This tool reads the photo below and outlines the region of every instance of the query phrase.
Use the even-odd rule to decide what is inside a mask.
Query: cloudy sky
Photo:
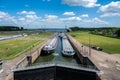
[[[22,26],[25,28],[64,28],[65,26],[70,27],[74,26],[87,27],[120,27],[120,0],[0,0],[0,26],[4,25],[17,26]]]

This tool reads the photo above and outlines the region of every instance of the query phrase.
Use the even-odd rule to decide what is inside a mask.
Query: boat
[[[57,35],[61,38],[65,36],[66,36],[65,33],[62,32]]]
[[[56,35],[55,37],[54,37],[44,46],[42,50],[42,54],[45,54],[43,55],[48,54],[54,53],[58,43],[58,39]]]
[[[65,56],[73,57],[75,55],[75,51],[74,50],[67,37],[65,35],[62,39],[62,55]]]

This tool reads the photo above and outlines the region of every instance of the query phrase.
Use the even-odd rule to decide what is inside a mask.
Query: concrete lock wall
[[[16,64],[16,68],[20,68],[24,67],[28,65],[29,61],[27,58],[29,56],[31,56],[31,63],[32,63],[37,59],[40,54],[40,52],[42,48],[40,46],[40,48],[31,53],[31,55],[28,55],[26,56]]]
[[[74,48],[76,52],[76,53],[80,60],[82,64],[86,64],[86,60],[85,62],[86,59],[86,56],[83,55],[81,50],[81,46],[83,45],[79,45],[81,44],[69,35],[67,35],[69,39],[70,42]]]
[[[32,55],[32,63],[40,56],[41,50],[43,46],[40,47],[40,48],[35,51]]]
[[[87,65],[94,66],[94,68],[96,68],[97,70],[97,68],[93,63],[86,55],[86,54],[82,52],[82,44],[79,43],[79,42],[69,35],[67,35],[70,42],[75,50],[78,57],[82,64]]]

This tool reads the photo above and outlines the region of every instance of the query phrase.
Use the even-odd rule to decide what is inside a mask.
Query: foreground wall
[[[49,67],[39,68],[31,69],[16,71],[14,73],[14,79],[17,80],[99,80],[97,77],[96,73],[94,72],[87,71],[83,70],[79,70],[68,68],[57,66],[53,66]]]

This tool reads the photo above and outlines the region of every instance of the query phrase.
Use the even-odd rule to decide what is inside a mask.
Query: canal
[[[66,63],[80,64],[80,63],[77,59],[77,57],[63,57],[62,54],[62,40],[59,36],[58,39],[58,45],[55,51],[56,52],[49,55],[43,56],[39,56],[38,59],[33,63],[35,64],[40,63],[43,62],[41,63],[46,62],[60,62],[58,61]]]
[[[84,65],[83,66],[77,56],[71,57],[63,57],[62,54],[62,40],[59,36],[58,39],[58,45],[55,51],[56,52],[49,55],[40,56],[42,55],[40,55],[36,61],[30,66],[34,66],[30,68],[31,67],[22,70],[14,71],[14,79],[17,80],[101,80],[96,73],[96,70],[90,66],[90,67],[85,66],[90,64],[89,63],[88,61],[88,64]],[[53,64],[50,63],[55,63]],[[93,64],[92,66],[94,66]],[[89,68],[91,69],[88,69]]]

